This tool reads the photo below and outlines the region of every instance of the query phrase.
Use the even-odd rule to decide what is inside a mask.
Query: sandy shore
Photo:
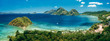
[[[102,26],[103,28],[103,24],[99,24],[98,27],[100,27],[96,30],[94,31],[96,32],[100,32],[101,34],[103,30]]]

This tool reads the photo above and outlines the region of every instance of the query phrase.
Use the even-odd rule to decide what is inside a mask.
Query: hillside
[[[69,15],[79,15],[78,11],[75,9],[71,9],[73,10],[69,11]]]
[[[72,9],[72,10],[68,12],[68,11],[61,7],[56,10],[52,10],[44,12],[46,14],[59,15],[79,15],[78,11],[74,9]]]
[[[59,8],[58,8],[56,12],[52,13],[54,15],[68,15],[69,14],[68,11],[61,7]]]
[[[20,27],[27,27],[27,26],[32,24],[31,20],[27,17],[23,16],[25,17],[18,17],[13,20],[10,22],[9,21],[9,25]]]

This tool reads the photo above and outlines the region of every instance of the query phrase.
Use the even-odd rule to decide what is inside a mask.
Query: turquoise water
[[[26,29],[29,30],[36,30],[34,29],[39,30],[71,30],[71,31],[80,29],[81,30],[86,30],[90,28],[94,23],[100,22],[96,16],[81,15],[79,16],[65,16],[55,15],[41,14],[4,14],[6,15],[2,14],[4,15],[0,15],[0,41],[7,41],[8,40],[7,36],[11,36],[15,35],[15,33],[18,29],[20,32],[24,31],[24,30],[18,27],[8,25],[8,23],[12,20],[17,17],[28,16],[26,17],[30,18],[33,23],[33,24],[27,27]]]

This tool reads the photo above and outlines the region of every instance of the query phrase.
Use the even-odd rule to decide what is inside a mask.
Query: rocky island
[[[46,14],[59,15],[79,15],[78,11],[76,9],[72,9],[72,10],[68,12],[68,11],[61,7],[56,10],[52,10],[44,12]]]
[[[23,17],[18,17],[11,21],[9,24],[10,25],[19,27],[24,28],[32,24],[31,20],[27,17],[25,16]]]

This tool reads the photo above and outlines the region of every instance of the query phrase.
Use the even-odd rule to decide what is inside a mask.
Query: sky
[[[32,13],[33,12],[42,13],[49,10],[54,9],[58,9],[59,7],[63,7],[64,8],[68,11],[72,10],[70,9],[75,9],[80,13],[82,13],[88,11],[99,11],[103,10],[110,11],[110,0],[0,0],[0,12],[7,12],[22,13]]]

